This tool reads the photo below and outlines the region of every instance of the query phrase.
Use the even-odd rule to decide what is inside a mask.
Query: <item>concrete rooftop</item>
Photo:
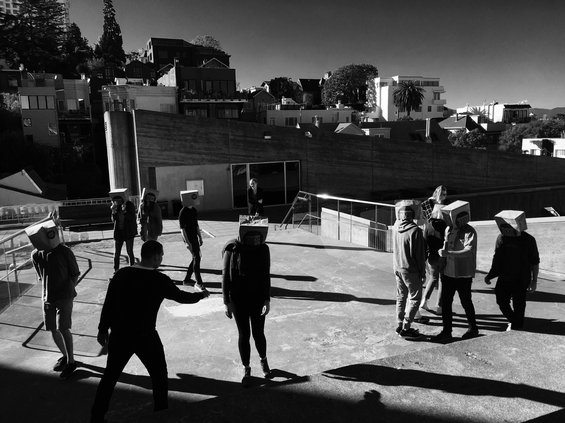
[[[494,290],[484,284],[481,274],[475,279],[473,297],[481,333],[480,338],[438,346],[424,339],[412,342],[398,337],[395,331],[395,289],[391,255],[342,242],[328,240],[299,229],[271,230],[268,237],[272,262],[272,309],[266,324],[269,361],[277,376],[272,382],[261,379],[257,354],[252,346],[252,371],[254,387],[242,389],[235,323],[224,316],[221,292],[221,250],[226,241],[236,235],[237,223],[211,220],[200,223],[209,235],[203,242],[203,278],[213,295],[193,306],[164,301],[157,322],[168,362],[170,410],[152,413],[151,379],[136,356],[127,365],[114,393],[107,418],[111,422],[139,421],[146,422],[448,422],[564,422],[565,418],[565,285],[561,277],[540,275],[538,292],[529,296],[525,331],[505,332],[506,324],[495,303]],[[76,358],[81,365],[69,381],[63,381],[51,369],[60,354],[42,325],[40,288],[36,283],[13,305],[0,314],[0,393],[2,422],[87,422],[90,408],[106,359],[95,340],[100,310],[112,270],[113,243],[110,231],[82,234],[83,243],[73,245],[82,273],[75,301],[73,324]],[[174,221],[165,221],[165,235],[160,238],[166,250],[162,270],[177,282],[183,279],[189,260]],[[457,297],[454,302],[454,336],[459,337],[466,329],[466,321]],[[432,314],[429,325],[416,325],[424,335],[438,333],[442,320]],[[32,284],[35,278],[31,269],[21,275]],[[139,258],[140,240],[136,240],[135,253]]]

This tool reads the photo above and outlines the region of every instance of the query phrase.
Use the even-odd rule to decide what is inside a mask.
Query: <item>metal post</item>
[[[353,203],[351,201],[350,204],[350,237],[349,242],[352,243],[352,228],[353,206],[352,207]]]
[[[338,199],[337,202],[337,240],[340,240],[340,204]]]

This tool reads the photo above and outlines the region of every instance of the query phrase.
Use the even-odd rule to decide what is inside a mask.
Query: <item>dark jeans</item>
[[[203,283],[201,276],[200,263],[201,265],[201,252],[199,242],[196,238],[195,240],[190,240],[189,250],[192,258],[187,270],[185,278],[186,282],[191,279],[193,273],[194,273],[196,281],[199,285]]]
[[[131,238],[126,240],[115,240],[114,266],[114,271],[117,271],[120,267],[120,259],[122,248],[125,241],[126,246],[126,250],[129,260],[129,264],[130,266],[135,264],[135,260],[133,248],[134,238]]]
[[[474,306],[472,302],[471,286],[472,282],[472,278],[453,278],[445,275],[441,275],[442,285],[442,295],[441,299],[443,331],[447,333],[452,333],[452,305],[455,293],[457,292],[460,298],[461,304],[465,311],[466,317],[470,328],[476,330],[477,326]]]
[[[168,408],[168,386],[167,369],[163,346],[156,330],[146,335],[125,336],[121,334],[110,333],[108,348],[108,355],[106,368],[98,386],[94,403],[91,410],[92,422],[102,421],[108,409],[113,391],[121,373],[133,354],[137,355],[148,371],[152,381],[153,387],[154,410],[156,411]]]
[[[260,315],[262,306],[251,307],[245,304],[234,304],[234,316],[238,331],[238,346],[242,364],[249,367],[250,357],[250,337],[252,333],[260,359],[266,357],[267,344],[264,333],[265,317]]]
[[[527,288],[521,281],[505,281],[498,279],[495,289],[497,303],[502,313],[511,324],[511,329],[518,329],[523,328],[526,305],[526,296]],[[509,301],[512,301],[513,308],[512,308]]]

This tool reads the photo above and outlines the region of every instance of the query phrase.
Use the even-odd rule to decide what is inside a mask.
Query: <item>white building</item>
[[[558,158],[565,158],[565,133],[563,138],[524,138],[522,141],[522,150],[523,154],[527,154],[541,156],[541,155],[550,156]]]
[[[374,79],[375,89],[376,115],[381,119],[387,121],[396,121],[400,117],[406,116],[406,112],[399,112],[397,107],[394,104],[394,93],[400,81],[413,81],[415,85],[423,89],[424,96],[421,107],[417,110],[411,111],[410,116],[415,119],[439,118],[443,117],[444,107],[446,100],[441,98],[441,94],[445,93],[444,87],[440,85],[439,78],[415,76],[404,76],[399,75],[388,78],[384,78],[378,77]]]
[[[0,12],[6,14],[17,15],[20,11],[20,0],[0,0]],[[57,0],[63,7],[63,21],[66,28],[70,23],[69,14],[70,4],[70,0]]]
[[[323,123],[348,123],[352,122],[353,114],[355,113],[354,109],[349,108],[340,103],[335,108],[321,109],[304,109],[303,105],[295,103],[289,99],[283,99],[284,101],[278,104],[268,105],[266,112],[266,123],[270,125],[296,127],[297,124],[306,123],[322,124]]]
[[[177,98],[177,87],[149,86],[127,85],[110,85],[102,87],[102,99],[104,106],[104,111],[131,111],[135,109],[172,113],[178,113]]]
[[[528,122],[530,119],[530,111],[531,107],[527,102],[511,103],[499,103],[494,101],[490,103],[476,106],[472,106],[468,105],[457,109],[457,113],[461,114],[478,113],[482,114],[488,122],[499,123],[504,123],[508,124],[513,123],[519,123]]]

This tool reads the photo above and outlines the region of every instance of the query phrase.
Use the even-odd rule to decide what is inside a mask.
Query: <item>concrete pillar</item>
[[[131,113],[120,111],[104,112],[104,124],[107,152],[110,189],[123,188],[129,188],[131,195],[140,195],[138,184],[138,167],[135,148],[135,143],[133,131],[133,126]]]

